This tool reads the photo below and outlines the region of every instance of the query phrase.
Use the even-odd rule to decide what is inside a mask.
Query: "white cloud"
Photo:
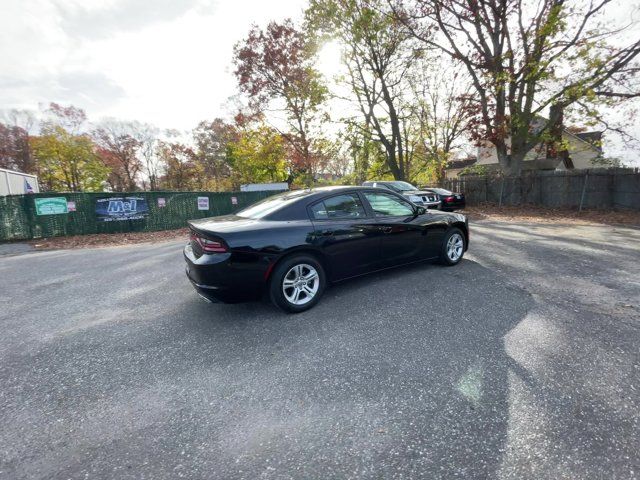
[[[97,0],[92,1],[66,0],[54,0],[61,17],[61,25],[65,32],[74,38],[86,38],[109,37],[122,31],[133,31],[157,22],[170,21],[195,8],[202,12],[215,10],[215,3],[211,0]]]
[[[198,121],[225,114],[223,106],[229,96],[236,92],[231,63],[233,45],[245,36],[252,24],[265,25],[268,21],[290,17],[300,19],[305,0],[291,0],[272,2],[261,0],[218,1],[206,0],[96,0],[92,1],[78,0],[24,0],[20,2],[1,2],[0,12],[0,108],[36,108],[38,104],[51,102],[72,103],[85,109],[93,120],[108,116],[145,121],[167,128],[191,129]]]

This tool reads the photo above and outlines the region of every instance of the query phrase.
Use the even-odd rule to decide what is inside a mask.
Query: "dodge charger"
[[[467,218],[460,214],[429,210],[408,201],[400,194],[379,188],[363,187],[324,187],[282,193],[256,203],[234,214],[190,221],[190,242],[185,246],[186,274],[198,293],[208,301],[232,303],[259,298],[266,293],[274,304],[288,312],[300,312],[311,308],[320,300],[327,285],[369,273],[421,261],[436,260],[447,266],[459,264],[469,244],[469,231]]]

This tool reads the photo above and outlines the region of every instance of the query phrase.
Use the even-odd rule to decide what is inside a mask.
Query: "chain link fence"
[[[560,171],[539,171],[527,173],[519,177],[485,176],[466,175],[456,179],[447,179],[441,184],[443,188],[465,194],[467,204],[493,203],[501,205],[519,205],[528,204],[552,207],[616,209],[640,209],[640,169],[626,169],[605,169]]]
[[[185,227],[187,220],[233,213],[249,205],[279,192],[270,191],[258,192],[168,192],[73,193],[57,193],[16,195],[0,197],[0,241],[23,240],[59,236],[104,233],[114,233],[167,230]]]

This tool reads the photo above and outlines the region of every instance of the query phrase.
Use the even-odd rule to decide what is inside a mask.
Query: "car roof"
[[[313,197],[320,198],[332,193],[338,193],[342,191],[365,190],[374,188],[375,187],[344,185],[346,186],[332,186],[318,187],[294,190],[287,191],[277,194],[270,198],[279,197],[285,199],[296,199],[300,200],[305,199],[312,200],[315,198]]]
[[[308,189],[292,190],[278,195],[284,198],[290,198],[306,199],[312,201],[325,197],[330,194],[350,191],[369,190],[376,189],[376,187],[370,186],[342,185],[337,186],[330,186],[307,188]]]
[[[334,186],[315,187],[309,190],[316,191],[327,191],[340,190],[356,188],[355,189],[365,188],[365,187],[354,185],[338,185]]]
[[[344,185],[346,186],[331,186],[302,189],[283,192],[266,198],[262,201],[279,198],[286,200],[290,200],[289,204],[284,205],[263,218],[274,220],[289,219],[299,219],[308,218],[306,211],[307,206],[317,201],[323,200],[327,197],[342,192],[350,192],[362,190],[377,190],[373,187],[357,186]]]

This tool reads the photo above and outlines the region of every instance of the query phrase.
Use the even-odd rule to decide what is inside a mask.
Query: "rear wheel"
[[[326,285],[326,278],[324,270],[318,260],[310,255],[295,255],[284,260],[276,266],[271,277],[270,288],[270,297],[273,303],[285,311],[293,313],[301,312],[311,308],[319,301]]]
[[[460,262],[464,254],[465,248],[465,237],[462,231],[457,228],[452,228],[444,236],[441,248],[440,259],[442,264],[450,266],[455,265]]]

